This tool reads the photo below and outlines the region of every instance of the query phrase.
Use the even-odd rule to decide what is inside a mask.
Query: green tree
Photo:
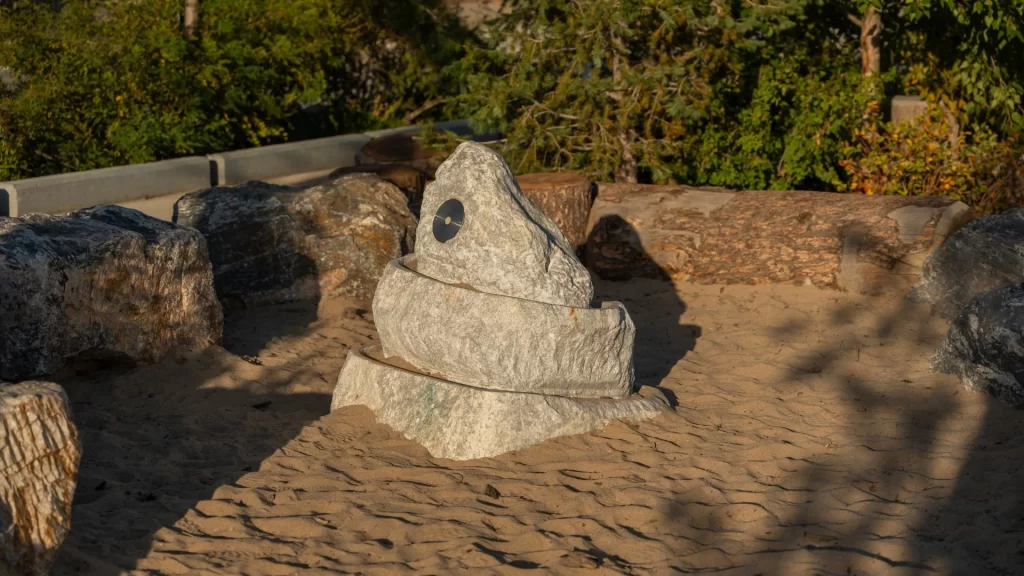
[[[190,34],[185,34],[182,0],[131,2],[112,0],[69,0],[58,13],[28,3],[0,10],[0,67],[9,67],[20,81],[0,89],[0,161],[0,179],[14,178],[119,165],[394,125],[432,99],[443,101],[452,83],[444,81],[442,70],[472,38],[440,0],[381,3],[368,0],[203,0]],[[451,111],[444,105],[427,110],[424,119],[443,117]]]
[[[474,49],[454,68],[462,83],[461,110],[483,129],[505,131],[504,152],[521,170],[560,169],[583,171],[602,179],[669,181],[746,188],[846,189],[850,176],[844,168],[859,132],[880,122],[885,98],[896,93],[920,93],[946,108],[969,130],[993,130],[1004,137],[1019,131],[1023,45],[1020,40],[1022,2],[924,0],[512,0],[509,13],[492,24],[494,31],[486,46]]]
[[[860,112],[845,87],[856,83],[856,42],[835,35],[835,30],[852,26],[841,6],[807,0],[733,2],[721,0],[522,0],[512,3],[510,14],[497,22],[489,46],[475,50],[458,66],[466,80],[461,105],[480,127],[507,132],[505,151],[523,171],[551,167],[585,171],[595,176],[629,182],[644,179],[742,186],[793,186],[815,179],[828,183],[837,178],[837,158],[828,157],[829,138],[841,137]],[[818,108],[814,114],[803,114],[806,104]]]

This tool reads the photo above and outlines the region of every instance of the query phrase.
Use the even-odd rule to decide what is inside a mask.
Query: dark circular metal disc
[[[459,232],[464,222],[465,217],[463,204],[458,199],[450,199],[441,204],[434,216],[432,229],[435,239],[443,244],[455,237]]]

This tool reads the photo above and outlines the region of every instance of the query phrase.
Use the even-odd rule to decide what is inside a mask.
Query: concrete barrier
[[[362,134],[350,134],[289,143],[272,145],[249,149],[210,155],[211,166],[215,166],[217,185],[232,185],[251,180],[267,180],[287,175],[313,173],[353,165],[355,155],[372,137]]]
[[[113,204],[205,188],[211,184],[211,170],[209,160],[202,157],[187,157],[172,160],[40,177],[8,182],[0,182],[0,216],[18,216],[30,213],[61,213],[99,204]]]
[[[435,129],[439,131],[450,131],[463,137],[474,134],[467,119],[440,122],[434,124]],[[405,126],[397,128],[377,130],[364,133],[367,137],[376,138],[397,134],[405,134],[421,132],[425,126]]]
[[[893,97],[890,103],[890,114],[891,122],[895,125],[907,122],[916,122],[922,117],[927,114],[927,102],[917,96],[912,96],[898,95]]]
[[[422,125],[315,139],[214,154],[205,157],[192,157],[142,164],[33,178],[11,182],[0,182],[0,216],[17,216],[35,212],[60,213],[100,204],[127,204],[162,218],[177,197],[185,193],[217,185],[232,185],[251,180],[275,181],[300,185],[320,178],[339,168],[355,165],[356,153],[373,138],[402,133],[416,133],[423,130]],[[466,119],[436,123],[437,129],[484,140],[495,138],[487,135],[474,135]]]

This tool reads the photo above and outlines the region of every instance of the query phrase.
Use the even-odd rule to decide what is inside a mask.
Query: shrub
[[[977,214],[991,214],[1024,204],[1024,149],[1012,140],[1001,139],[987,128],[973,134],[953,130],[946,113],[934,107],[918,122],[907,122],[897,125],[875,121],[858,130],[856,138],[844,146],[842,165],[849,175],[849,183],[842,189],[867,194],[928,196],[937,195],[956,198],[972,206]]]
[[[576,170],[601,180],[673,182],[752,189],[797,188],[820,190],[870,189],[879,193],[933,193],[942,189],[986,206],[1002,205],[1016,197],[1008,187],[1016,148],[1010,139],[1021,131],[1024,88],[1024,2],[959,2],[955,0],[852,0],[837,2],[810,0],[512,0],[510,13],[499,20],[487,46],[473,50],[453,68],[463,80],[460,115],[470,116],[478,129],[504,131],[503,151],[519,171]],[[895,93],[920,93],[946,107],[962,126],[974,132],[970,153],[910,166],[898,156],[906,143],[886,140],[899,134],[875,119],[881,101]],[[862,77],[858,15],[870,10],[882,17],[881,43],[885,72]],[[933,155],[951,154],[935,137]],[[995,185],[989,174],[1001,174],[1003,184]]]
[[[599,179],[669,181],[751,188],[835,186],[840,176],[837,151],[841,142],[858,125],[862,104],[856,44],[851,38],[830,38],[835,26],[849,26],[844,14],[829,5],[801,0],[788,0],[771,4],[665,0],[519,0],[499,23],[488,47],[473,50],[458,66],[466,80],[460,108],[480,129],[503,131],[508,137],[503,149],[520,170],[559,169],[583,171]],[[517,34],[514,45],[504,40]]]
[[[425,100],[443,97],[449,84],[442,81],[441,70],[471,38],[439,1],[382,3],[360,0],[202,0],[196,37],[186,39],[181,28],[179,1],[69,0],[57,14],[35,3],[18,3],[18,9],[0,9],[0,66],[10,67],[22,81],[0,93],[0,179],[42,175],[234,149],[300,138],[395,125]],[[440,106],[427,113],[442,117],[448,110]]]

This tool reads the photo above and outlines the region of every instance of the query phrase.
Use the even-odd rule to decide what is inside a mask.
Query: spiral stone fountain
[[[416,253],[389,262],[373,298],[373,314],[382,345],[350,351],[332,398],[332,410],[351,405],[367,405],[379,420],[425,446],[434,456],[460,460],[487,457],[533,445],[550,438],[596,430],[616,419],[642,421],[670,408],[662,392],[648,386],[634,391],[633,347],[636,329],[623,304],[612,301],[593,307],[593,282],[561,231],[521,192],[507,164],[497,153],[478,143],[466,142],[438,168],[436,179],[425,190],[416,237]]]

